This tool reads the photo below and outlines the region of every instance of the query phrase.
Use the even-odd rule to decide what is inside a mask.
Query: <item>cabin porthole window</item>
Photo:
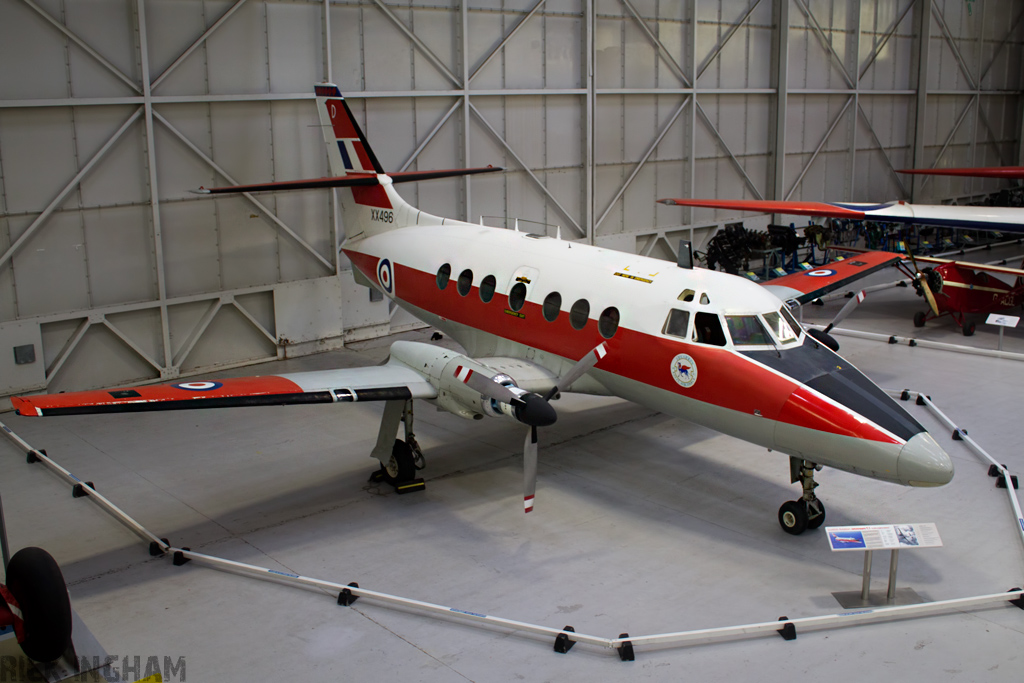
[[[437,285],[440,290],[444,290],[447,286],[451,275],[451,265],[445,262],[438,270],[436,278]]]
[[[492,300],[496,287],[496,279],[494,275],[487,275],[482,280],[479,287],[479,294],[480,298],[484,303],[488,303]]]
[[[551,292],[545,297],[542,309],[543,317],[549,322],[554,322],[558,317],[560,313],[561,303],[561,295],[557,292]]]
[[[508,301],[510,309],[518,312],[523,306],[525,302],[527,290],[525,284],[521,282],[518,282],[511,288]]]
[[[471,291],[473,279],[473,272],[469,269],[465,269],[460,275],[457,282],[457,291],[462,296],[466,296]]]
[[[609,339],[613,337],[618,329],[620,317],[619,310],[615,307],[607,307],[601,314],[598,320],[598,329],[600,333],[605,339]]]
[[[578,299],[572,306],[570,310],[570,322],[573,328],[577,330],[583,329],[586,325],[589,318],[590,306],[589,302],[585,299]]]

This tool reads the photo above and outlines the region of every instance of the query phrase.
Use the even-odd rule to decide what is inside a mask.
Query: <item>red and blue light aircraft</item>
[[[790,456],[792,480],[803,485],[801,498],[782,504],[778,517],[784,530],[795,535],[823,524],[826,509],[815,494],[814,472],[824,466],[909,486],[940,486],[952,480],[953,462],[920,423],[851,364],[804,332],[783,300],[807,301],[899,258],[892,254],[869,253],[814,271],[798,273],[761,286],[745,278],[539,235],[483,226],[431,215],[406,203],[394,185],[411,178],[386,174],[336,86],[322,83],[315,90],[333,178],[205,190],[210,193],[277,190],[313,186],[337,186],[347,238],[340,248],[354,265],[354,277],[459,342],[466,354],[424,343],[395,341],[386,365],[245,378],[187,382],[113,390],[19,397],[12,399],[21,416],[310,403],[386,402],[373,456],[380,461],[383,478],[399,487],[414,478],[418,451],[412,428],[412,404],[418,398],[465,418],[508,417],[528,426],[524,448],[524,507],[533,509],[537,472],[538,430],[557,419],[551,399],[563,391],[617,396]],[[445,170],[431,177],[465,173]],[[405,439],[395,439],[404,422]]]

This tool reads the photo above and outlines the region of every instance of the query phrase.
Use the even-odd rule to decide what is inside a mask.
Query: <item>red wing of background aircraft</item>
[[[927,300],[929,310],[915,314],[914,323],[919,328],[929,320],[948,314],[961,328],[965,336],[973,335],[976,324],[965,319],[965,315],[991,313],[1019,305],[1024,301],[1024,270],[928,257],[916,257],[909,252],[907,258],[893,254],[893,259],[912,280],[916,291]],[[863,220],[875,220],[989,231],[1024,232],[1024,208],[931,205],[914,205],[901,202],[873,205],[868,204],[762,200],[715,200],[676,198],[659,200],[662,204],[769,213]],[[921,173],[960,175],[977,175],[990,172],[992,177],[1024,177],[1024,169],[1006,167],[993,169],[945,169]],[[858,253],[861,260],[873,253],[846,247],[842,250]],[[1016,277],[1012,285],[1000,280],[997,275]],[[771,285],[796,278],[791,275],[771,281]],[[933,267],[918,268],[917,262],[937,264]]]

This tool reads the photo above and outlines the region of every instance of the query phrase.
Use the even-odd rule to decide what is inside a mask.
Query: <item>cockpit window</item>
[[[669,313],[663,329],[663,334],[684,338],[686,337],[690,314],[687,310],[672,309]]]
[[[781,314],[785,309],[779,312],[764,313],[764,320],[775,336],[780,342],[785,343],[798,339],[798,331],[790,323],[788,319]]]
[[[726,339],[719,316],[715,313],[703,312],[698,312],[694,317],[694,323],[692,337],[695,342],[719,346],[726,346]]]
[[[763,325],[756,315],[726,315],[726,321],[733,342],[735,346],[754,345],[767,345],[773,343]]]
[[[700,304],[705,305],[709,304],[710,300],[707,294],[708,293],[702,293],[700,297]]]
[[[692,289],[685,289],[677,298],[681,301],[688,302],[692,302],[696,292]]]

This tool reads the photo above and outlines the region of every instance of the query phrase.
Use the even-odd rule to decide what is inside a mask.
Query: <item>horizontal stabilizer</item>
[[[202,188],[190,191],[196,194],[220,194],[294,190],[342,187],[374,186],[381,184],[376,174],[350,174],[345,176],[319,178],[213,188]],[[490,166],[464,169],[448,169],[444,170],[400,172],[388,175],[394,183],[404,183],[497,172],[504,171],[502,167]]]

